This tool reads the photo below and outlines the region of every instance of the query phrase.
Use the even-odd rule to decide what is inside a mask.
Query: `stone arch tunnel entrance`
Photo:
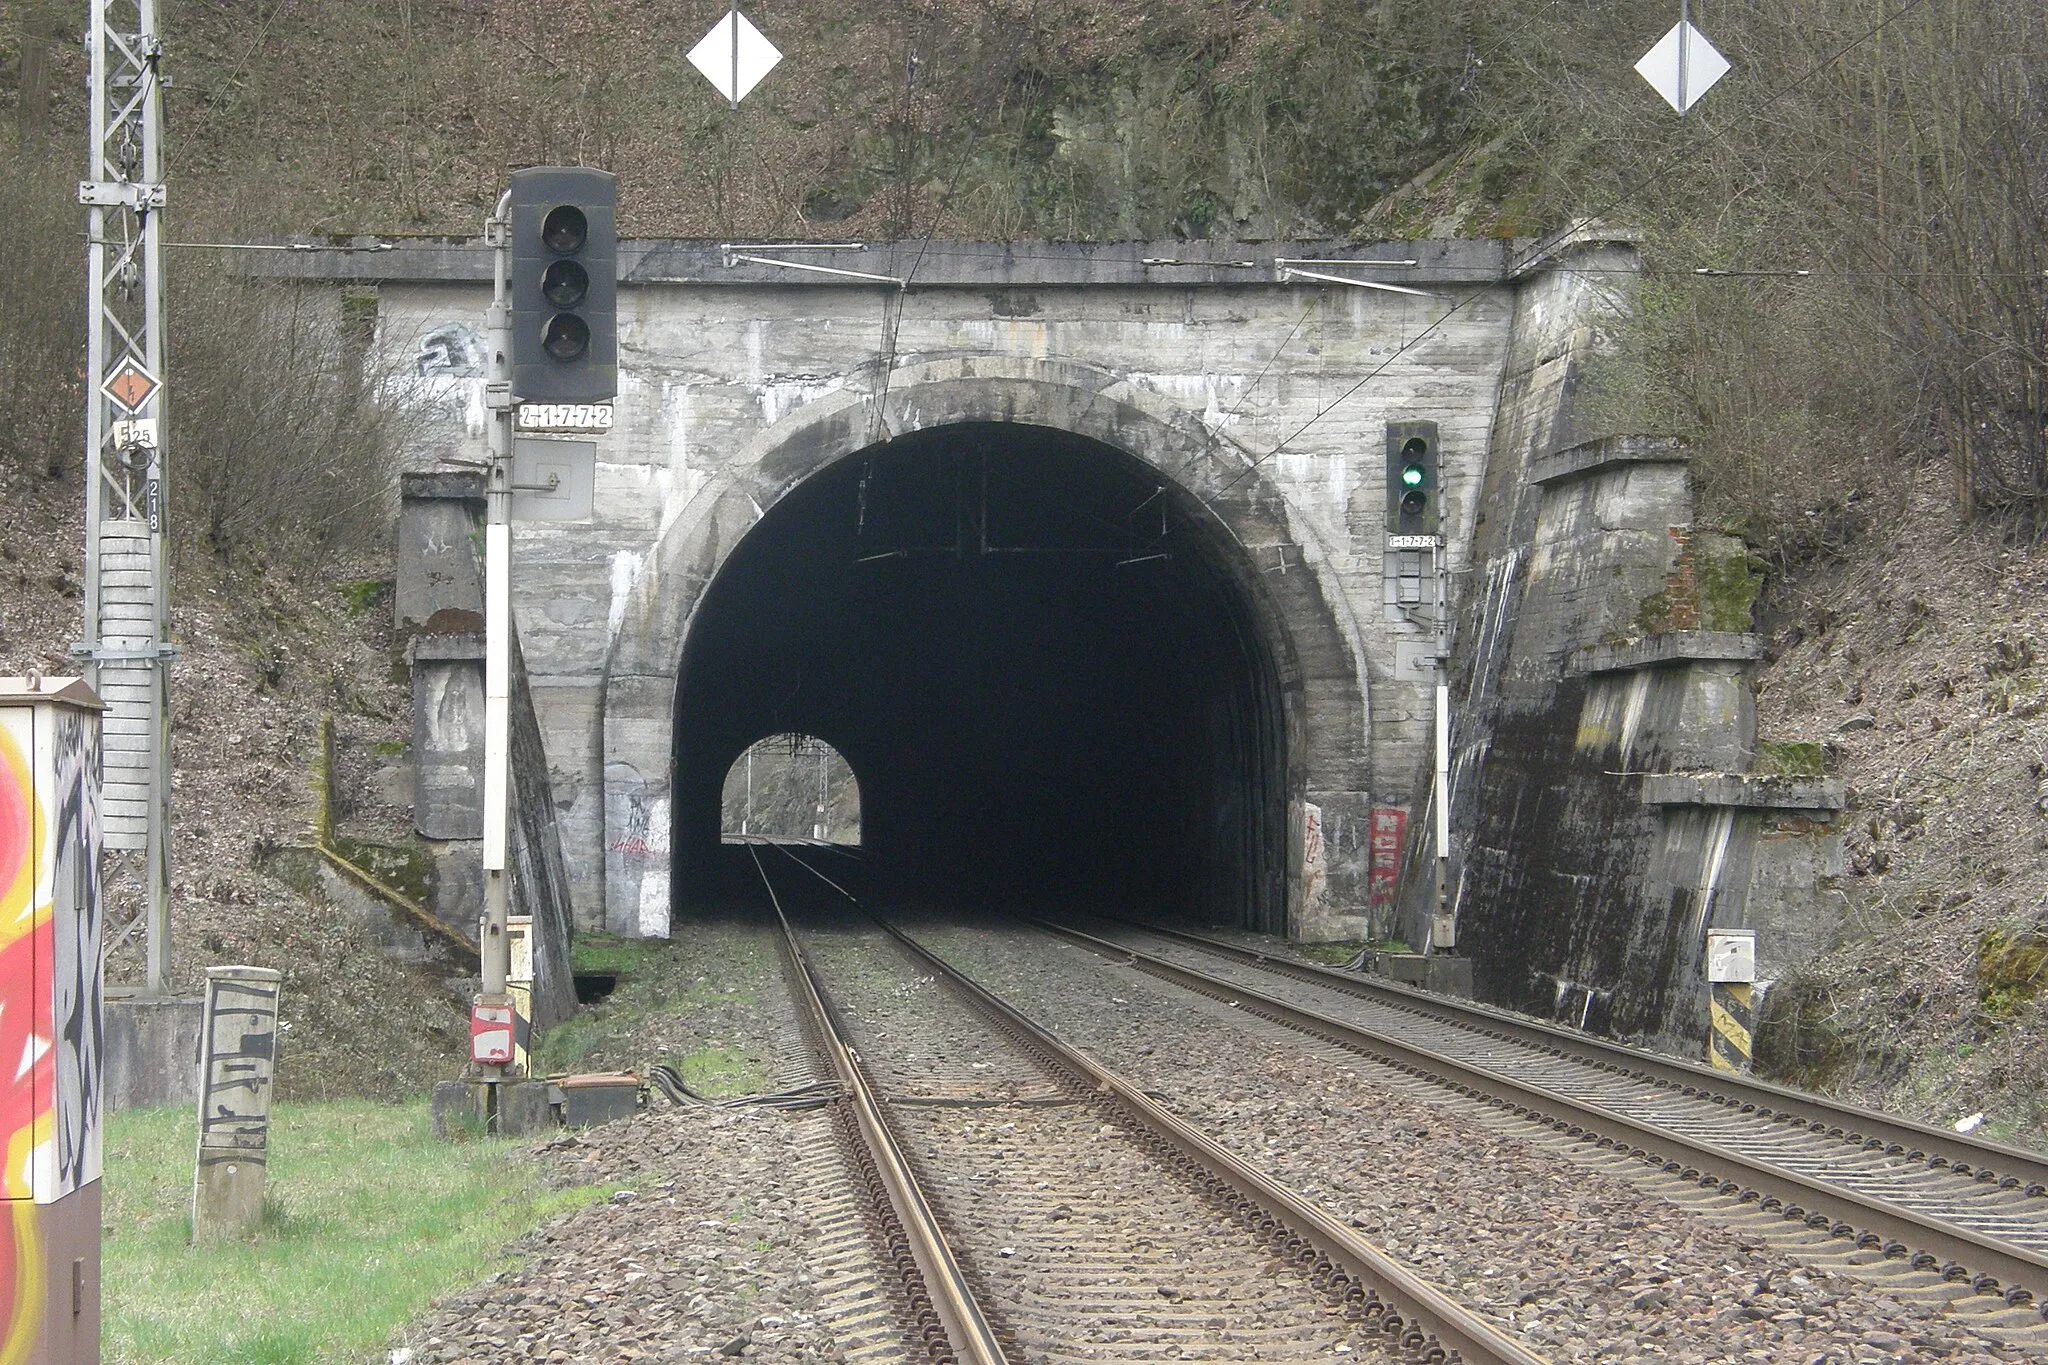
[[[866,883],[885,904],[1036,909],[1099,908],[1286,932],[1289,828],[1289,703],[1282,687],[1280,626],[1261,611],[1246,553],[1189,493],[1148,464],[1087,436],[1015,422],[967,422],[929,428],[853,453],[803,480],[766,510],[716,571],[690,619],[674,699],[673,905],[685,914],[747,891],[741,850],[721,843],[721,794],[734,761],[761,737],[800,731],[832,745],[858,775]]]

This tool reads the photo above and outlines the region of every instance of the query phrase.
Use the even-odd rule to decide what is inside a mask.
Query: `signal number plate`
[[[588,404],[546,404],[522,403],[518,407],[516,425],[518,430],[528,432],[605,432],[612,429],[614,420],[614,406],[608,403]]]

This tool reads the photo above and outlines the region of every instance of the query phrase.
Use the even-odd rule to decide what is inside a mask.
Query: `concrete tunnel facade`
[[[1507,278],[1509,243],[1431,242],[1384,245],[1178,243],[935,248],[909,292],[725,264],[707,243],[627,243],[621,252],[621,381],[615,430],[600,438],[593,520],[515,526],[514,610],[570,910],[578,927],[657,936],[699,895],[723,769],[751,741],[784,729],[812,732],[841,750],[860,778],[876,859],[906,872],[905,888],[1028,901],[1065,896],[1318,939],[1360,936],[1393,909],[1390,859],[1374,878],[1368,842],[1375,814],[1406,807],[1429,750],[1428,684],[1396,675],[1396,652],[1427,629],[1387,609],[1383,466],[1386,423],[1426,417],[1442,429],[1442,501],[1455,569],[1469,540],[1520,285]],[[1003,561],[1003,577],[1034,585],[1024,597],[979,599],[1021,621],[1035,604],[1079,633],[1066,640],[965,640],[983,618],[952,600],[1000,557],[976,553],[952,555],[952,586],[917,580],[938,562],[879,565],[923,630],[900,629],[896,661],[952,637],[956,665],[1037,675],[1037,699],[998,698],[971,715],[922,706],[955,740],[915,761],[917,738],[898,720],[829,701],[822,673],[860,662],[847,696],[915,698],[916,673],[844,648],[834,662],[790,634],[779,658],[745,656],[750,629],[817,596],[861,612],[870,641],[891,624],[839,580],[879,575],[842,544],[846,573],[828,572],[785,525],[845,530],[861,466],[947,478],[987,454],[1002,485],[993,548],[1085,549],[1059,570]],[[432,391],[442,417],[421,464],[480,458],[486,255],[466,245],[288,264],[300,277],[376,289],[383,356]],[[1400,263],[1405,295],[1288,280],[1277,261],[1347,255]],[[908,275],[915,243],[850,256],[857,269]],[[1114,544],[1080,545],[1082,521],[1056,517],[1066,487]],[[1131,515],[1167,513],[1162,545],[1149,546]],[[810,678],[780,711],[766,702],[800,670]],[[1003,511],[1038,520],[1004,543]],[[841,618],[814,614],[812,637]]]

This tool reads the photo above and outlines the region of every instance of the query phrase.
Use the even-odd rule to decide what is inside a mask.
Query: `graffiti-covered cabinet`
[[[0,678],[0,1140],[6,1150],[0,1188],[0,1365],[71,1365],[99,1360],[101,953],[99,854],[99,702],[80,680]]]

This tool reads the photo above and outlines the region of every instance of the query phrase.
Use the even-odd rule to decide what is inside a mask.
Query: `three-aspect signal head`
[[[1440,533],[1439,433],[1436,421],[1391,421],[1386,428],[1387,533],[1391,535],[1436,535]]]
[[[616,292],[616,183],[613,174],[589,168],[535,167],[513,172],[510,196],[512,368],[513,394],[524,403],[608,403],[617,393]]]

